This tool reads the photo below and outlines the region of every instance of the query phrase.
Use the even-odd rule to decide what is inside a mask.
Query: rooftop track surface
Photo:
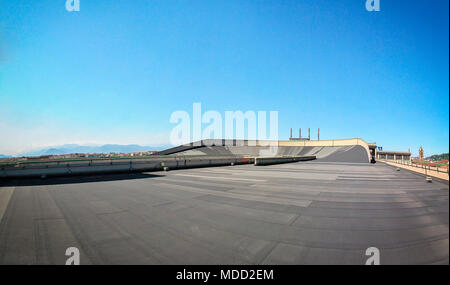
[[[393,168],[383,164],[335,163],[312,161],[260,167],[245,165],[145,173],[10,181],[0,186],[0,264],[64,264],[67,258],[64,253],[68,247],[79,247],[81,264],[364,264],[367,258],[365,252],[368,247],[377,247],[380,251],[380,264],[449,264],[449,184],[438,180],[428,184],[422,175]]]

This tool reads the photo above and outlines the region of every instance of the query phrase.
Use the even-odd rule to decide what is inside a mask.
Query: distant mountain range
[[[0,158],[8,158],[12,156],[8,156],[6,155],[0,154]]]
[[[112,144],[108,144],[96,146],[88,146],[73,144],[66,144],[64,145],[44,148],[21,154],[16,156],[30,156],[51,155],[55,155],[75,153],[108,153],[112,152],[121,153],[128,153],[133,152],[148,151],[161,150],[172,147],[169,145],[165,146],[143,146],[135,144],[126,145]],[[0,155],[1,158],[12,157],[10,156],[6,156]]]

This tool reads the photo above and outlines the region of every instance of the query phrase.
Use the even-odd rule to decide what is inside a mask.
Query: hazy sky
[[[178,110],[192,111],[192,103],[200,102],[204,111],[252,110],[279,111],[279,135],[282,140],[289,137],[289,128],[321,128],[321,139],[333,139],[359,137],[392,150],[411,150],[414,155],[421,144],[426,154],[449,152],[449,1],[381,0],[381,12],[367,12],[364,0],[332,1],[270,1],[222,0],[198,1],[150,0],[142,1],[80,0],[80,12],[66,12],[64,0],[26,1],[0,0],[0,154],[17,154],[38,147],[68,143],[108,143],[154,145],[166,144],[173,125],[169,121],[171,113]]]

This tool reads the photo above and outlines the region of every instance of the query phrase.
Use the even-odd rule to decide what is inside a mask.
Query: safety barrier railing
[[[381,159],[377,159],[380,161],[395,163],[408,166],[431,171],[435,171],[441,173],[449,173],[449,164],[441,163],[437,163],[422,161],[397,160]]]

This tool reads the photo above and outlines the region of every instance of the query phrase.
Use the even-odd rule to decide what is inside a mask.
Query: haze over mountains
[[[49,147],[35,150],[30,152],[23,153],[16,156],[30,156],[51,155],[55,155],[75,153],[108,153],[112,152],[119,153],[125,153],[145,151],[162,150],[171,147],[170,145],[156,146],[143,146],[135,144],[125,145],[114,144],[96,145],[87,146],[85,145],[69,144],[65,144],[65,145]],[[6,158],[12,156],[4,155],[0,154],[0,158]]]

